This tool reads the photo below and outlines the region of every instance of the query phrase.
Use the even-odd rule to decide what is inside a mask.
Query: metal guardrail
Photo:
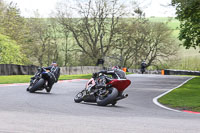
[[[0,64],[0,75],[34,75],[38,68],[38,66],[31,65],[27,66],[22,65],[8,64]],[[99,66],[77,66],[75,67],[60,67],[61,69],[60,71],[62,75],[83,74],[87,74],[97,72],[101,70],[103,70],[103,68]],[[146,70],[145,74],[154,74],[171,75],[193,75],[198,76],[200,75],[200,71],[196,71],[180,70],[176,70],[167,69],[163,70]],[[141,73],[140,69],[128,69],[129,72],[136,73]]]
[[[175,70],[167,69],[165,70],[164,71],[164,75],[191,75],[200,76],[200,71],[196,71],[182,70]]]
[[[161,74],[161,70],[145,70],[145,73],[143,74]],[[139,69],[128,69],[128,72],[141,74],[141,70]]]
[[[61,75],[66,75],[81,74],[88,74],[92,73],[97,72],[103,69],[102,67],[96,66],[78,66],[76,67],[60,67],[61,70],[60,71]]]
[[[36,72],[38,67],[36,66],[31,65],[29,66],[18,65],[12,64],[0,64],[0,75],[32,75]]]
[[[178,70],[167,69],[163,70],[147,70],[146,69],[145,74],[155,74],[170,75],[189,75],[200,76],[200,71],[196,71],[182,70]],[[130,69],[127,71],[134,73],[139,73],[140,74],[141,73],[140,69]]]
[[[10,64],[0,64],[0,75],[34,75],[38,68],[38,66],[31,65],[29,66],[20,65]],[[60,71],[62,75],[66,75],[79,74],[87,74],[99,71],[103,69],[102,67],[96,66],[79,66],[75,67],[60,67],[61,69]]]

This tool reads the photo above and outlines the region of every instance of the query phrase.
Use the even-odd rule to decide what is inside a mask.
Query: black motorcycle
[[[144,74],[146,70],[145,70],[147,65],[144,60],[141,64],[141,69],[140,69],[142,74]]]
[[[40,90],[46,89],[48,93],[49,92],[51,91],[47,89],[48,85],[48,82],[50,78],[50,73],[48,72],[43,68],[38,68],[38,70],[35,74],[34,77],[31,78],[30,84],[28,88],[27,87],[27,91],[31,92],[29,93],[34,93],[35,91]]]
[[[141,73],[144,74],[145,72],[145,68],[141,68]]]

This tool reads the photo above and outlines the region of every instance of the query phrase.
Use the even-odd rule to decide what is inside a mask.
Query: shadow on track
[[[54,93],[41,92],[36,92],[32,93],[29,94],[37,94],[40,95],[38,94],[43,95],[54,95]]]
[[[95,106],[103,108],[117,108],[128,109],[128,107],[121,106],[117,105],[112,105],[110,104],[106,106],[99,106],[95,103],[89,103],[84,102],[80,103],[75,103],[78,104],[87,105],[91,106]]]

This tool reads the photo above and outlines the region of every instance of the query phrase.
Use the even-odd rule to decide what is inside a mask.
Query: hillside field
[[[172,69],[189,70],[200,71],[200,57],[199,48],[197,49],[192,48],[188,49],[186,49],[182,46],[179,46],[179,48],[177,56],[175,60],[167,63],[174,64],[169,68]],[[173,18],[169,18],[165,17],[166,18],[160,17],[152,17],[148,19],[153,22],[162,22],[167,23],[168,26],[172,29],[173,29],[173,36],[177,38],[178,43],[181,44],[181,41],[178,40],[179,28],[180,23],[177,19]]]

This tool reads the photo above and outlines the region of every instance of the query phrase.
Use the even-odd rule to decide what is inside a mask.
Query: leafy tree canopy
[[[187,49],[191,47],[197,48],[196,47],[200,46],[200,0],[172,0],[172,5],[175,6],[176,6],[176,10],[177,18],[181,21],[179,39],[184,41],[183,44]]]
[[[3,64],[23,64],[24,58],[23,54],[20,52],[20,48],[19,45],[17,45],[15,41],[12,40],[7,36],[0,34],[0,63]]]

